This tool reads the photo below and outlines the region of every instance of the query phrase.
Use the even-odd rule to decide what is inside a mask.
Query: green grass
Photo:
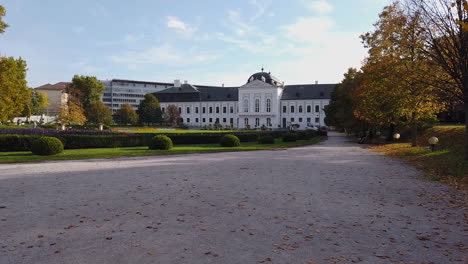
[[[391,144],[381,146],[373,147],[373,150],[384,153],[390,156],[401,159],[425,172],[425,175],[430,179],[445,182],[457,188],[464,189],[468,189],[468,162],[463,160],[464,155],[463,150],[465,130],[464,126],[452,125],[441,125],[425,130],[418,138],[418,145],[421,147],[411,147],[409,143]],[[434,136],[439,139],[439,143],[436,147],[434,153],[429,149],[428,139]]]
[[[267,145],[262,145],[255,142],[242,143],[240,147],[232,148],[225,148],[221,147],[217,144],[189,145],[176,145],[173,149],[168,151],[154,150],[148,150],[148,147],[114,148],[84,149],[65,150],[64,153],[53,156],[42,156],[34,155],[30,152],[0,152],[0,163],[34,162],[52,160],[74,160],[91,159],[108,158],[131,157],[146,156],[169,155],[201,153],[226,152],[248,151],[259,150],[272,150],[315,144],[323,141],[326,137],[315,137],[309,140],[302,140],[295,142],[283,142],[277,138],[275,144]]]

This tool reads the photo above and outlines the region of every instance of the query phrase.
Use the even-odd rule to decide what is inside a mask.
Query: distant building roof
[[[210,101],[238,101],[238,87],[227,87],[207,86],[199,85],[195,86],[190,84],[183,84],[179,87],[173,87],[160,91],[154,93],[160,102],[187,102]]]
[[[281,99],[282,100],[291,100],[312,99],[331,99],[331,94],[335,88],[337,84],[300,84],[298,85],[285,85]]]
[[[59,82],[55,84],[53,84],[53,85],[49,83],[35,88],[35,89],[48,90],[59,90],[63,91],[70,83],[71,82]]]
[[[116,82],[133,83],[143,84],[156,85],[164,85],[171,86],[175,85],[173,83],[159,82],[140,81],[133,80],[119,79],[112,79],[111,82]]]

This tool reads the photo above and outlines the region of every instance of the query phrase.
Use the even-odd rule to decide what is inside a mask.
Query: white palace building
[[[331,93],[335,88],[336,84],[308,84],[288,85],[263,70],[249,77],[247,83],[239,87],[220,87],[196,85],[189,84],[186,80],[183,84],[178,79],[168,88],[152,93],[158,98],[163,112],[170,105],[175,105],[180,111],[183,124],[192,127],[200,127],[217,124],[224,126],[228,125],[234,128],[258,128],[265,127],[273,129],[278,128],[285,128],[292,125],[298,125],[300,129],[315,126],[325,126],[324,120],[325,118],[324,107],[329,104]],[[170,85],[168,84],[157,83],[161,85]]]

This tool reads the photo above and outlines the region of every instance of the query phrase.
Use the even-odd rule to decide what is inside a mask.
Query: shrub
[[[0,152],[15,151],[30,151],[31,149],[31,145],[33,141],[39,138],[39,136],[35,136],[15,135],[0,135]]]
[[[266,136],[262,136],[258,137],[258,142],[261,144],[274,144],[275,142],[275,138],[273,136],[269,135],[264,135]]]
[[[311,138],[312,138],[311,134],[306,131],[298,131],[297,133],[296,131],[297,139],[298,140],[307,140]]]
[[[154,137],[153,137],[149,145],[149,149],[154,150],[168,150],[172,149],[173,145],[173,144],[172,140],[168,137],[164,135],[158,135]]]
[[[283,135],[283,142],[293,142],[297,141],[297,135],[294,133],[288,132]]]
[[[222,137],[220,141],[220,145],[223,147],[239,147],[240,145],[240,141],[238,137],[234,135],[226,135]]]
[[[31,150],[33,154],[45,156],[58,154],[63,152],[64,148],[62,142],[58,139],[54,137],[41,137],[32,142]]]

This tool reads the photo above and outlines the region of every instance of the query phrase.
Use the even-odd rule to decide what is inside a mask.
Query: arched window
[[[267,99],[266,102],[266,112],[271,112],[271,99]]]
[[[244,112],[249,112],[249,103],[248,99],[245,99],[243,103],[244,108]]]
[[[255,99],[255,112],[260,112],[260,100],[259,99]]]

